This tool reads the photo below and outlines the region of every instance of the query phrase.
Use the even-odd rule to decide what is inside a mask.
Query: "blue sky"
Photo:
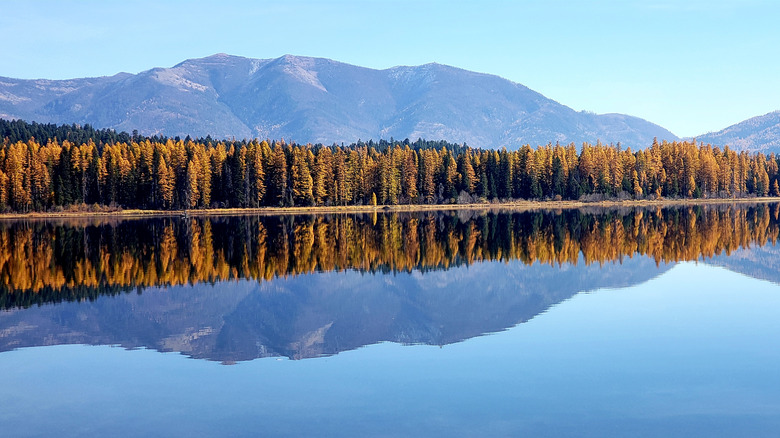
[[[0,4],[0,26],[6,39],[0,48],[0,76],[56,79],[141,71],[154,67],[169,67],[185,59],[206,56],[221,52],[255,58],[272,58],[287,54],[323,57],[376,69],[435,62],[497,75],[518,82],[575,109],[600,113],[617,112],[638,116],[661,125],[682,137],[720,129],[744,119],[780,109],[780,2],[771,0],[698,0],[504,1],[348,0],[292,1],[162,1],[158,0],[94,1],[3,0]]]

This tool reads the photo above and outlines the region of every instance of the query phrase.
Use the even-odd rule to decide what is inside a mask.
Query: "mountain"
[[[218,54],[206,58],[187,60],[171,68],[156,68],[136,74],[121,73],[110,77],[63,80],[24,80],[0,77],[0,118],[64,124],[78,123],[148,135],[187,136],[211,136],[217,138],[268,138],[329,144],[381,138],[445,140],[475,146],[516,148],[523,144],[596,142],[618,143],[635,148],[651,145],[653,138],[676,140],[676,136],[659,126],[635,117],[618,114],[599,115],[575,111],[524,86],[493,75],[472,72],[440,64],[374,70],[320,58],[285,56],[275,59],[254,59]]]
[[[728,127],[720,131],[708,133],[696,137],[697,142],[702,142],[720,146],[728,145],[731,149],[739,151],[745,150],[751,152],[780,153],[780,110],[760,116],[754,117]]]

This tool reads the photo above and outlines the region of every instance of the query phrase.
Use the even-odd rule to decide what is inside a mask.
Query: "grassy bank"
[[[442,204],[430,205],[426,204],[377,206],[342,206],[237,208],[162,211],[163,210],[80,210],[52,212],[7,213],[0,214],[0,220],[31,219],[102,217],[133,218],[184,216],[275,215],[322,214],[388,212],[441,211],[464,210],[507,211],[557,210],[596,207],[610,208],[619,207],[653,207],[732,204],[751,204],[780,202],[779,197],[763,197],[755,198],[674,199],[646,200],[608,200],[595,202],[573,201],[517,201],[501,203],[457,204]]]

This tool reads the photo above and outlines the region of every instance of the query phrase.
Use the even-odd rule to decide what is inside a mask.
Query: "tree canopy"
[[[49,210],[82,204],[102,204],[126,208],[169,209],[282,206],[345,205],[392,204],[462,203],[524,199],[620,199],[780,196],[779,161],[775,155],[753,154],[691,142],[655,142],[646,149],[635,151],[605,144],[523,146],[515,151],[470,148],[464,145],[419,140],[359,142],[347,146],[301,145],[270,140],[217,141],[210,139],[147,137],[85,127],[47,125],[0,121],[0,131],[5,135],[0,150],[0,210],[9,211]]]

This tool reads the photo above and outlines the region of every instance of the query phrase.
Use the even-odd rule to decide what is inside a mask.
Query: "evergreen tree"
[[[313,190],[313,182],[304,153],[299,147],[293,151],[293,160],[291,172],[292,180],[293,199],[296,205],[308,206],[312,205],[314,201]]]
[[[281,145],[277,143],[273,149],[270,171],[269,188],[268,186],[269,201],[271,205],[280,206],[285,205],[285,199],[287,192],[287,161],[285,153]]]

